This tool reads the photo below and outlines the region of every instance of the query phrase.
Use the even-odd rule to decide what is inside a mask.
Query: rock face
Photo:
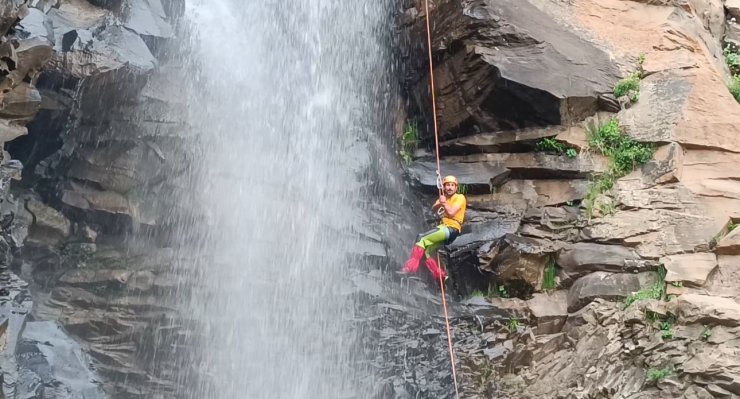
[[[471,374],[465,397],[626,398],[671,397],[733,397],[738,395],[736,351],[740,267],[736,221],[740,220],[739,151],[740,106],[726,89],[727,71],[722,54],[723,43],[736,41],[738,3],[731,1],[635,1],[601,0],[586,2],[437,0],[426,16],[421,1],[406,1],[400,23],[404,38],[401,45],[410,115],[431,124],[424,19],[432,20],[432,46],[441,141],[441,174],[457,174],[468,193],[469,227],[445,251],[454,286],[464,297],[476,291],[520,298],[480,299],[532,328],[528,332],[514,322],[507,335],[490,331],[482,320],[477,328],[485,338],[472,341],[460,360]],[[596,204],[587,215],[584,199],[594,196],[592,182],[613,166],[588,147],[590,132],[615,117],[624,133],[638,142],[654,144],[653,159],[615,182],[591,203]],[[422,153],[407,167],[411,179],[424,191],[435,192],[435,167],[431,158]],[[612,92],[618,79],[639,71],[639,99],[614,98]],[[506,222],[507,233],[485,234],[481,226],[499,226]]]
[[[6,398],[146,397],[167,395],[179,389],[174,376],[188,374],[174,357],[195,365],[197,361],[165,348],[184,347],[182,337],[193,334],[191,321],[163,299],[172,287],[172,257],[151,246],[147,257],[126,257],[119,246],[105,245],[103,241],[123,242],[118,234],[145,227],[160,238],[178,219],[185,204],[177,193],[188,186],[181,181],[195,150],[184,116],[184,97],[180,82],[181,62],[168,55],[167,48],[176,44],[175,28],[185,2],[152,0],[97,1],[77,0],[53,1],[8,1],[0,7],[0,137],[7,151],[0,158],[0,269],[23,264],[23,273],[40,295],[33,309],[33,321],[24,319],[31,311],[29,295],[25,288],[4,306],[24,304],[14,313],[24,317],[5,315],[8,342],[1,363]],[[10,195],[10,179],[22,179],[24,184]],[[9,283],[1,273],[0,302]]]
[[[76,219],[118,230],[144,225],[163,229],[176,219],[180,205],[170,202],[162,209],[152,209],[152,198],[176,198],[177,181],[193,158],[192,142],[188,142],[188,128],[183,120],[185,96],[175,89],[181,68],[169,59],[162,62],[156,58],[174,40],[173,27],[176,9],[165,8],[158,0],[135,0],[99,5],[80,0],[63,2],[45,13],[36,10],[20,24],[36,37],[48,37],[52,46],[48,52],[50,60],[38,77],[38,86],[44,101],[27,137],[12,143],[8,149],[26,165],[25,174],[28,178],[56,185],[45,200],[59,204]],[[98,112],[103,106],[108,112]]]
[[[556,23],[530,2],[503,1],[494,5],[479,1],[443,0],[436,1],[430,11],[434,23],[432,50],[437,61],[435,75],[437,79],[440,128],[442,132],[469,134],[476,130],[489,132],[533,125],[567,123],[587,116],[598,110],[599,96],[611,91],[611,87],[618,78],[618,72],[604,52]],[[422,15],[408,29],[408,38],[402,51],[410,60],[406,79],[418,108],[423,113],[430,109],[428,101],[428,81],[425,69],[425,29]],[[419,3],[415,9],[423,10]]]

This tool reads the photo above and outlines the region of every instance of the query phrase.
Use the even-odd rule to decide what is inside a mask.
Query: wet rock
[[[717,258],[715,254],[711,253],[697,253],[695,254],[689,254],[673,255],[666,257],[660,259],[660,262],[666,267],[667,273],[665,280],[668,284],[676,282],[688,287],[703,287],[712,273],[717,269]]]
[[[17,61],[16,70],[11,72],[9,78],[18,84],[27,75],[32,72],[35,76],[52,56],[52,47],[54,39],[54,34],[46,15],[43,11],[32,7],[27,15],[19,22],[17,27],[19,40],[16,52]]]
[[[18,137],[22,136],[27,134],[27,128],[15,122],[3,119],[0,119],[0,141],[5,142],[11,141]]]
[[[61,213],[36,199],[29,199],[26,203],[26,207],[33,216],[33,224],[31,227],[29,240],[39,244],[55,246],[60,244],[71,234],[71,222]]]
[[[37,90],[27,83],[21,83],[8,92],[0,94],[0,118],[16,121],[27,122],[34,116],[39,109],[41,101],[41,96]]]
[[[174,35],[172,29],[167,20],[167,16],[160,0],[126,0],[124,6],[127,15],[124,18],[125,22],[124,26],[140,35],[151,36],[162,38],[170,38]]]
[[[679,316],[684,323],[699,323],[711,325],[740,326],[740,303],[728,298],[695,294],[685,294],[678,297],[679,311]]]
[[[100,284],[109,285],[107,284],[125,285],[133,272],[126,270],[70,270],[60,277],[60,282],[72,285]]]
[[[56,323],[49,321],[27,322],[21,336],[17,351],[20,380],[18,387],[18,397],[31,398],[52,398],[69,399],[81,397],[94,399],[107,397],[102,390],[96,376],[89,367],[91,361],[80,346],[66,335]]]
[[[3,3],[0,7],[0,35],[4,36],[12,25],[16,20],[19,14],[20,4],[21,6],[22,2],[18,0],[10,0]]]

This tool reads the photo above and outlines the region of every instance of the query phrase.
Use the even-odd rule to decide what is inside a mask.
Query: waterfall
[[[192,245],[203,255],[186,268],[191,280],[198,279],[195,290],[181,290],[182,301],[190,303],[192,318],[204,323],[203,337],[192,339],[202,361],[197,366],[208,381],[181,395],[203,398],[369,398],[373,377],[357,344],[360,332],[351,321],[356,308],[362,305],[344,286],[352,270],[362,267],[361,233],[368,210],[369,189],[363,171],[369,167],[368,140],[372,135],[389,134],[387,119],[388,44],[382,41],[392,27],[388,0],[365,2],[350,0],[294,0],[290,1],[196,0],[189,2],[185,17],[192,39],[188,54],[189,71],[183,94],[189,96],[189,121],[203,142],[202,157],[195,162],[193,173],[199,177],[193,193],[210,214],[207,222],[190,225],[206,238]]]

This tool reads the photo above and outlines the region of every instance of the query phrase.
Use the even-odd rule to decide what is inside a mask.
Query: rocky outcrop
[[[457,174],[467,191],[471,227],[502,225],[504,219],[510,230],[504,234],[463,233],[446,251],[448,267],[462,296],[478,292],[519,298],[477,299],[510,314],[510,328],[503,332],[478,319],[481,339],[471,341],[461,361],[471,374],[466,397],[544,397],[732,397],[737,394],[736,351],[740,265],[737,255],[738,164],[739,106],[727,90],[721,39],[732,42],[736,23],[736,3],[724,2],[599,0],[592,2],[500,1],[495,3],[461,0],[435,1],[427,17],[419,2],[407,2],[401,25],[410,41],[401,51],[408,58],[404,77],[413,116],[430,121],[423,23],[431,17],[441,143],[440,148],[442,174]],[[589,134],[615,117],[626,136],[656,148],[651,160],[604,188],[592,183],[614,166],[589,147]],[[408,168],[410,177],[424,190],[434,192],[436,166],[422,150]],[[638,71],[639,96],[631,100],[611,97],[617,80]]]
[[[493,5],[477,1],[439,0],[430,7],[431,18],[435,21],[432,34],[438,92],[439,122],[441,131],[463,135],[479,132],[487,132],[547,124],[564,124],[586,117],[599,109],[599,96],[610,92],[619,74],[605,52],[558,24],[530,2],[503,2]],[[408,59],[405,80],[418,110],[425,114],[430,108],[428,100],[428,78],[425,71],[425,30],[423,16],[413,20],[407,30],[407,39],[403,42],[402,53]],[[420,4],[405,11],[405,15],[415,15],[424,10]]]
[[[114,231],[142,225],[163,228],[174,222],[183,206],[172,201],[151,201],[152,198],[176,198],[177,178],[183,175],[193,157],[192,141],[188,141],[188,129],[184,119],[184,98],[174,84],[181,69],[165,55],[164,50],[174,39],[174,25],[179,7],[164,7],[159,0],[148,1],[138,0],[99,4],[77,0],[64,2],[45,13],[37,10],[31,15],[33,22],[27,24],[30,35],[47,37],[53,45],[49,63],[41,71],[38,85],[44,100],[28,137],[13,143],[8,149],[26,164],[25,174],[47,187],[53,185],[55,190],[44,190],[47,201],[61,206],[68,215]],[[163,209],[152,208],[153,202],[162,203]],[[99,112],[102,106],[108,112]]]
[[[112,396],[138,397],[170,394],[179,388],[176,379],[188,373],[178,362],[197,363],[186,355],[163,348],[184,347],[182,337],[192,334],[192,322],[164,299],[173,285],[171,253],[150,247],[147,255],[125,257],[121,244],[112,247],[103,242],[124,241],[114,235],[148,227],[161,238],[189,206],[179,195],[188,186],[180,181],[197,151],[185,120],[185,98],[178,80],[183,67],[166,50],[176,42],[177,19],[183,13],[182,1],[139,0],[107,1],[68,0],[62,1],[13,1],[0,7],[0,104],[0,138],[7,150],[0,163],[0,212],[0,269],[10,266],[14,254],[38,296],[29,321],[30,302],[17,323],[12,317],[6,332],[12,335],[24,331],[4,353],[2,367],[7,397],[105,397],[103,390]],[[10,180],[22,178],[24,185],[9,196]],[[76,344],[66,337],[67,332],[78,340]],[[29,297],[27,289],[15,299]],[[94,374],[88,369],[92,363],[97,368]],[[195,383],[197,376],[185,377]],[[197,217],[191,208],[188,216]]]

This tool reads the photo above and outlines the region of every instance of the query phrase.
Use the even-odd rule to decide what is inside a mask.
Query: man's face
[[[447,182],[449,183],[444,183],[444,191],[447,196],[450,196],[454,194],[457,190],[457,185],[453,183]]]

